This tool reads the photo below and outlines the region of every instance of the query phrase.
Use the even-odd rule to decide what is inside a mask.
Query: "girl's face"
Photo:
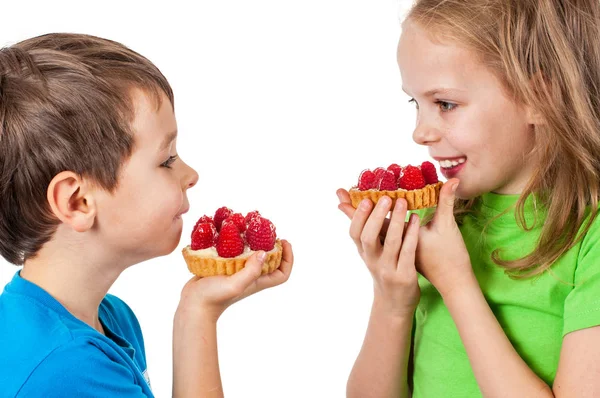
[[[478,59],[473,53],[450,42],[445,43],[435,42],[428,33],[417,24],[408,21],[404,24],[398,47],[398,59],[404,90],[412,99],[417,108],[417,121],[413,136],[415,142],[429,147],[430,154],[440,165],[443,175],[447,178],[460,178],[457,197],[467,199],[489,192],[504,194],[517,194],[522,192],[532,173],[535,162],[530,154],[534,144],[534,131],[531,110],[508,97],[499,80]]]

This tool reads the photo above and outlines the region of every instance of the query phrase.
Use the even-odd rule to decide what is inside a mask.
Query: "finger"
[[[382,247],[379,237],[380,232],[382,229],[386,217],[390,210],[392,201],[389,197],[383,195],[379,200],[364,226],[360,239],[364,251],[371,251],[371,254],[376,254]]]
[[[336,191],[336,195],[337,195],[340,202],[340,204],[346,203],[351,205],[352,203],[349,193],[345,189],[341,188]]]
[[[454,223],[454,213],[455,193],[460,181],[457,179],[451,179],[443,185],[440,192],[440,196],[435,214],[433,220],[434,224],[441,223],[443,224]]]
[[[385,260],[385,264],[388,264],[392,267],[396,269],[398,257],[402,243],[404,232],[407,209],[407,204],[405,199],[398,199],[392,213],[383,248],[383,256]]]
[[[356,210],[351,204],[344,203],[340,203],[339,205],[338,203],[338,209],[339,209],[351,220]]]
[[[416,214],[411,214],[406,232],[399,256],[398,263],[398,272],[415,272],[415,257],[418,241],[418,237],[420,226],[419,216]]]
[[[359,205],[352,219],[350,227],[350,235],[352,239],[356,245],[359,253],[363,253],[363,248],[361,240],[361,236],[365,225],[371,213],[371,210],[373,206],[372,202],[368,199],[364,199]]]
[[[276,270],[271,273],[260,276],[256,281],[257,291],[276,286],[286,282],[289,278],[293,267],[294,257],[291,245],[288,241],[282,240],[283,251],[281,264]]]
[[[266,257],[266,253],[263,251],[258,251],[248,258],[245,264],[244,268],[229,277],[229,280],[234,291],[240,294],[259,278],[262,266]]]

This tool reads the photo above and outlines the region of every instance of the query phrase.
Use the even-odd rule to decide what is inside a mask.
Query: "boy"
[[[196,183],[199,175],[176,156],[177,127],[173,111],[173,93],[163,74],[148,60],[120,44],[92,36],[68,34],[50,34],[27,40],[0,50],[0,254],[9,262],[23,266],[0,296],[0,397],[54,397],[87,396],[153,397],[147,377],[142,334],[135,315],[124,302],[106,293],[122,271],[133,264],[172,252],[178,244],[182,229],[181,217],[189,208],[185,192]],[[262,251],[253,255],[243,270],[231,277],[193,278],[184,287],[174,321],[173,344],[173,397],[223,397],[217,358],[216,323],[222,312],[232,303],[258,291],[286,282],[294,262],[290,244],[285,242],[281,268],[271,275],[260,276]]]

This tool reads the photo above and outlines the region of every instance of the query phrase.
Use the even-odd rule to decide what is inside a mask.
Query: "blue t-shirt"
[[[62,397],[153,397],[147,376],[145,354],[142,333],[138,322],[132,310],[121,300],[110,294],[105,297],[99,306],[99,318],[105,331],[106,337],[75,317],[47,292],[36,285],[20,277],[20,270],[7,285],[0,297],[0,397]]]

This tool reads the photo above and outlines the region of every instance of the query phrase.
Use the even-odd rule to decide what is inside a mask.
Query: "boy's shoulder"
[[[16,275],[0,296],[0,382],[3,392],[10,396],[25,395],[38,395],[43,386],[44,396],[67,396],[77,390],[77,395],[87,396],[87,388],[101,383],[106,387],[131,386],[140,390],[139,384],[134,381],[139,378],[132,363],[145,367],[145,358],[139,325],[131,309],[120,299],[113,295],[107,295],[100,305],[100,316],[107,329],[107,336],[102,335],[73,316],[46,292]],[[91,389],[89,395],[97,397],[99,392]]]

